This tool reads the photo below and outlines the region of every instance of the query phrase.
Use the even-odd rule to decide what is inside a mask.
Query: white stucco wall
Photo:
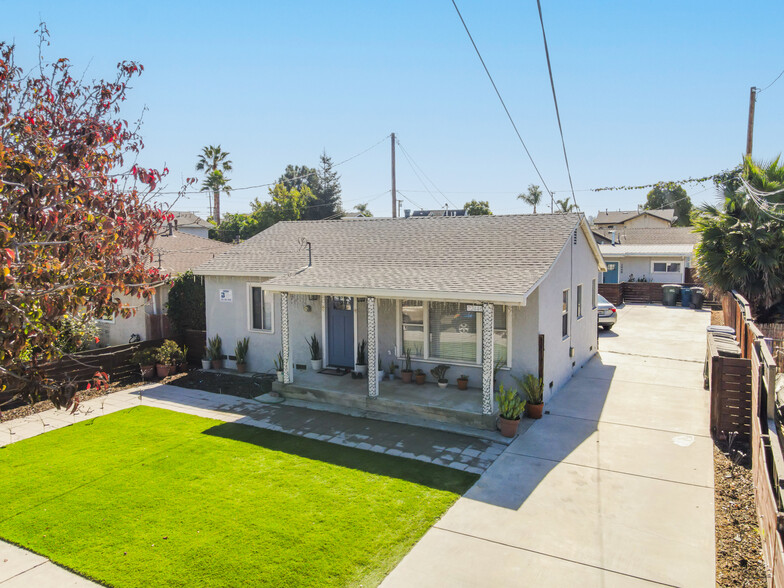
[[[591,307],[591,294],[592,280],[598,278],[597,262],[582,231],[577,229],[577,246],[571,241],[556,262],[548,276],[539,287],[539,331],[545,335],[544,387],[545,402],[567,382],[573,373],[578,369],[596,353],[598,337],[598,318],[597,311]],[[562,294],[564,289],[569,289],[569,308],[570,324],[568,337],[562,337]],[[577,303],[576,292],[578,284],[583,284],[582,319],[576,316]],[[570,358],[570,347],[574,347],[574,355]]]
[[[615,257],[615,258],[607,256],[606,261],[619,263],[619,282],[623,282],[628,281],[630,276],[634,276],[635,281],[644,276],[647,281],[658,283],[681,283],[683,280],[685,267],[689,267],[691,262],[690,257],[685,258],[676,256],[670,257],[639,257],[635,256]],[[652,262],[654,261],[677,262],[681,264],[681,272],[652,272]]]
[[[200,237],[205,238],[209,238],[209,229],[200,227],[187,227],[179,226],[177,230],[180,232],[186,233]]]

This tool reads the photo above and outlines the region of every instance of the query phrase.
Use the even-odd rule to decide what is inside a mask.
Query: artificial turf
[[[112,586],[366,586],[378,584],[433,523],[476,479],[475,475],[420,462],[165,410],[139,406],[41,435],[0,449],[0,496],[4,497],[0,523],[0,537],[36,552],[87,577]]]

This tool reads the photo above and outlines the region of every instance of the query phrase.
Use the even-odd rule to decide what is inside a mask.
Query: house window
[[[409,352],[411,356],[427,360],[479,364],[482,360],[482,313],[469,309],[470,305],[466,303],[448,302],[424,302],[420,300],[402,300],[401,305],[401,355]],[[507,310],[505,306],[494,306],[494,361],[500,361],[502,365],[508,365],[509,343],[508,337]]]
[[[569,290],[563,290],[562,301],[562,337],[566,338],[568,335],[568,318],[569,296]]]
[[[402,342],[403,356],[407,352],[413,357],[424,357],[424,306],[422,300],[403,300],[402,305]]]
[[[681,262],[652,262],[652,272],[657,273],[679,273],[681,270]]]
[[[579,319],[583,317],[582,308],[582,300],[583,288],[582,284],[577,286],[576,295],[576,310],[577,318]]]
[[[273,331],[272,318],[272,294],[265,293],[260,286],[250,286],[251,294],[250,330],[269,331]]]
[[[428,325],[429,357],[437,359],[449,360],[473,363],[477,362],[477,331],[481,329],[478,322],[478,312],[468,310],[468,305],[464,303],[442,302],[429,302]]]
[[[115,322],[115,314],[110,312],[99,318],[95,319],[98,323],[110,324],[114,324]]]
[[[592,309],[596,309],[597,307],[597,280],[594,278],[592,281],[592,290],[591,295],[592,305]]]
[[[508,365],[508,342],[507,319],[507,309],[503,306],[494,306],[494,362],[504,366]]]

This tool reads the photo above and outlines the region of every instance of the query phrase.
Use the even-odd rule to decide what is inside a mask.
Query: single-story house
[[[147,301],[134,297],[121,297],[124,304],[136,309],[136,313],[127,319],[119,316],[98,320],[99,336],[102,346],[126,345],[132,338],[139,340],[153,340],[169,336],[172,332],[166,314],[170,285],[165,283],[158,286],[153,297]],[[162,273],[173,278],[231,249],[232,245],[171,229],[156,236],[153,246],[154,258],[150,265],[159,268]]]
[[[216,227],[194,213],[185,211],[171,211],[173,217],[173,223],[176,229],[182,233],[186,233],[207,239],[209,238],[209,230]]]
[[[494,381],[517,387],[512,377],[532,373],[543,377],[545,401],[597,352],[596,293],[599,272],[607,269],[589,227],[581,213],[500,216],[416,217],[349,222],[342,220],[280,222],[194,270],[205,277],[207,336],[221,335],[228,366],[233,366],[231,351],[238,340],[249,337],[248,371],[274,372],[273,362],[280,354],[284,365],[281,383],[272,385],[286,396],[355,407],[374,412],[423,415],[430,419],[493,427],[496,412],[493,394]],[[438,364],[449,365],[450,389],[442,390],[433,383],[422,386],[378,379],[379,365],[388,372],[390,362],[402,367],[408,353],[413,368],[428,372]],[[366,341],[368,377],[358,380],[341,373],[356,369],[357,345]],[[314,335],[320,343],[325,372],[313,372],[307,342]],[[468,391],[454,389],[457,375],[469,376]]]
[[[670,228],[677,219],[674,209],[652,210],[639,209],[632,211],[609,211],[607,210],[598,212],[593,224],[597,228],[610,230],[624,228]]]
[[[700,238],[699,233],[694,233],[691,227],[648,228],[631,228],[625,227],[611,230],[594,227],[593,232],[607,265],[607,271],[603,274],[602,283],[618,283],[642,280],[659,283],[682,283],[690,281],[687,275],[693,263],[694,249]]]

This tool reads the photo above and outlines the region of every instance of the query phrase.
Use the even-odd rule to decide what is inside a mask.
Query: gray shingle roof
[[[167,232],[156,237],[153,246],[154,259],[150,266],[159,267],[159,258],[161,270],[166,273],[176,276],[205,262],[231,249],[234,246],[218,241],[204,238],[175,230],[170,237]]]
[[[339,294],[348,289],[362,290],[368,295],[381,290],[393,290],[405,296],[405,291],[446,295],[474,293],[490,302],[504,296],[522,301],[548,270],[582,218],[577,214],[446,217],[423,217],[403,219],[369,219],[363,222],[346,222],[342,220],[281,222],[199,267],[197,273],[208,275],[277,276],[264,284],[267,289],[300,292],[316,289]],[[300,245],[300,238],[312,244],[312,267],[307,268],[309,252]]]
[[[177,222],[178,228],[189,227],[213,228],[215,226],[191,212],[181,211],[171,211],[174,217]]]
[[[700,242],[700,234],[692,232],[692,227],[648,228],[634,228],[620,227],[615,229],[616,237],[616,244],[635,245],[674,245],[679,244],[694,245]],[[594,232],[611,241],[613,230],[599,227],[593,227]]]
[[[621,211],[601,211],[597,213],[594,223],[598,224],[621,224],[644,213],[659,217],[672,223],[676,218],[674,209],[663,209],[665,210]]]

